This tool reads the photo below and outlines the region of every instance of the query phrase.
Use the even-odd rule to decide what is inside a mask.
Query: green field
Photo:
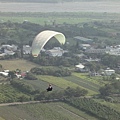
[[[109,21],[113,20],[118,21],[120,17],[120,14],[116,13],[115,14],[111,13],[101,13],[79,12],[67,12],[61,13],[63,12],[55,13],[57,12],[44,13],[36,12],[34,13],[30,12],[32,13],[27,12],[23,13],[20,12],[16,13],[9,12],[3,13],[1,11],[0,16],[0,20],[1,20],[0,22],[5,22],[9,21],[13,22],[22,23],[25,21],[33,23],[35,23],[43,25],[46,23],[48,25],[52,25],[54,21],[57,24],[65,24],[63,23],[72,24],[80,24],[97,21],[111,22]]]
[[[36,64],[23,59],[14,59],[10,60],[0,60],[0,63],[4,69],[13,70],[20,69],[22,71],[28,71],[32,68],[34,67],[38,67],[38,65]]]
[[[0,107],[0,114],[1,118],[5,119],[6,120],[89,120],[87,119],[92,120],[99,120],[89,115],[84,112],[79,110],[64,103],[60,102],[55,102],[57,103],[45,103],[29,104],[24,105],[8,106]]]

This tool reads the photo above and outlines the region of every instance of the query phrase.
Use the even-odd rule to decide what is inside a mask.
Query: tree
[[[15,71],[9,71],[8,77],[9,76],[11,80],[14,78],[15,78]]]

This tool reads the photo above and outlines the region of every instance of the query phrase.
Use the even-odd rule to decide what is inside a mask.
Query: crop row
[[[98,86],[94,84],[91,82],[86,81],[88,80],[83,80],[78,77],[74,76],[69,77],[65,78],[67,80],[75,83],[83,87],[93,91],[98,92],[99,88],[100,87],[96,87]]]
[[[108,120],[120,120],[120,113],[116,110],[109,107],[96,102],[94,100],[85,98],[74,98],[66,100],[67,103],[79,109],[84,111],[97,117],[101,119]]]

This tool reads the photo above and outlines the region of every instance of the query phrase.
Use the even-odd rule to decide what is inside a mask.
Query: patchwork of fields
[[[0,120],[42,120],[86,120],[99,120],[96,118],[92,117],[86,113],[68,105],[68,104],[63,103],[59,102],[54,102],[56,103],[45,103],[29,104],[23,105],[5,106],[1,106],[0,109]],[[88,96],[91,95],[99,94],[99,88],[105,84],[101,77],[90,77],[86,74],[80,73],[72,73],[72,75],[68,77],[57,77],[45,75],[37,75],[38,80],[20,80],[32,86],[36,89],[41,91],[45,91],[49,83],[51,83],[53,86],[53,90],[55,91],[64,89],[68,87],[74,88],[79,87],[88,90]],[[5,69],[15,70],[18,68],[22,70],[22,71],[30,69],[37,66],[36,64],[31,64],[31,62],[24,60],[14,60],[10,61],[0,61],[0,62]],[[110,107],[114,109],[119,109],[119,105],[118,107],[117,104],[112,104],[114,103],[109,104],[99,100],[97,101],[108,106],[112,106]],[[15,91],[8,86],[9,89],[6,89],[10,91],[11,90],[13,91],[11,95],[15,96]],[[6,66],[6,62],[8,63]]]
[[[30,84],[36,89],[45,90],[49,83],[50,83],[54,86],[54,90],[57,90],[64,89],[68,87],[70,87],[74,88],[79,87],[85,89],[89,91],[89,95],[91,95],[98,94],[99,92],[99,88],[104,84],[100,81],[102,80],[97,79],[93,77],[94,78],[89,78],[87,75],[78,73],[73,73],[72,76],[68,77],[56,77],[52,76],[42,75],[37,76],[38,78],[39,79],[34,81],[28,80],[22,80],[28,84]],[[28,61],[24,60],[12,60],[8,61],[4,60],[1,60],[0,63],[2,64],[3,68],[11,70],[21,69],[19,70],[23,71],[27,70],[29,71],[32,67],[36,67],[37,65]]]

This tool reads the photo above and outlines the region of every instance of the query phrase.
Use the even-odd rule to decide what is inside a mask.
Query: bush
[[[36,76],[33,74],[29,72],[29,73],[26,74],[25,78],[29,80],[37,80]]]

